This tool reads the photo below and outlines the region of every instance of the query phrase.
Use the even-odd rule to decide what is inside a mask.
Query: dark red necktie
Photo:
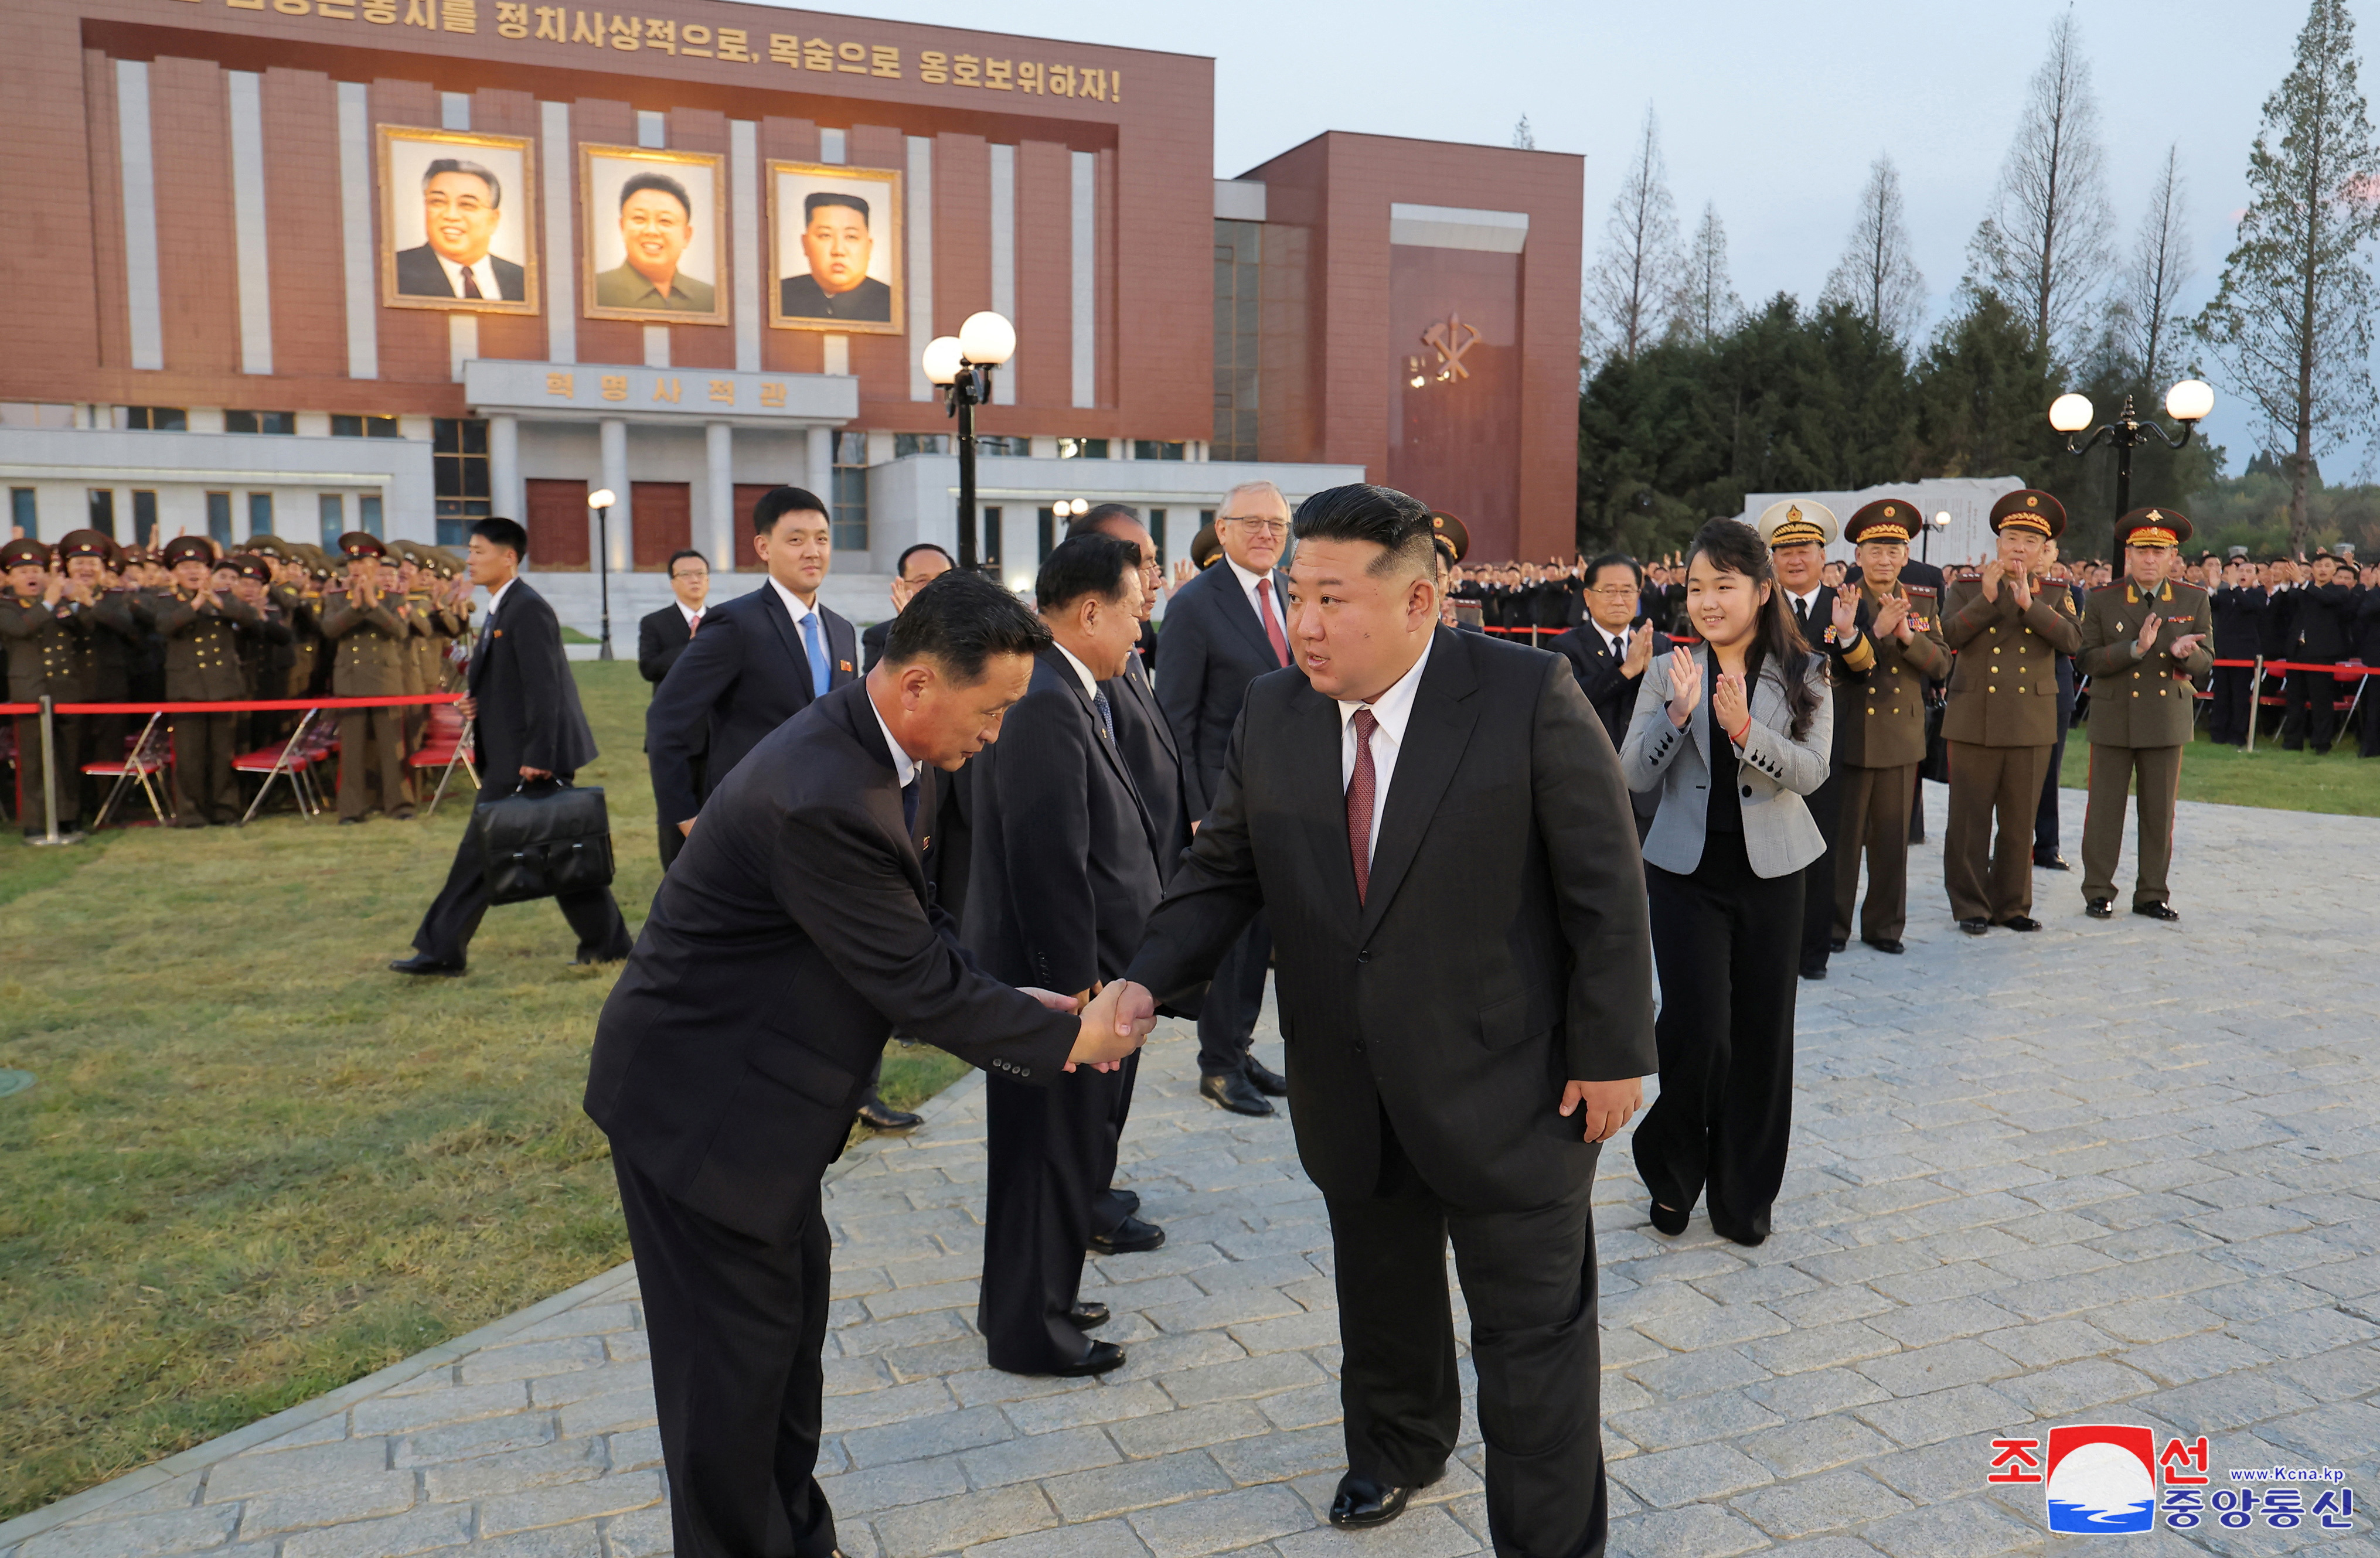
[[[483,298],[483,295],[479,286],[474,271],[469,267],[464,267],[461,272],[463,284],[463,296],[467,298]]]
[[[1370,708],[1359,708],[1351,718],[1357,743],[1354,772],[1346,792],[1346,820],[1359,903],[1367,896],[1370,864],[1372,821],[1377,782],[1371,739],[1378,722]]]
[[[1271,579],[1259,580],[1257,593],[1264,626],[1279,665],[1285,668],[1290,662],[1289,649],[1282,627],[1272,602]]]

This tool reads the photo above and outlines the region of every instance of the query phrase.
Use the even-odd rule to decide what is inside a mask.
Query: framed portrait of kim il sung
[[[534,314],[540,312],[533,143],[528,138],[384,126],[377,130],[382,207],[380,269],[383,306],[472,312]]]
[[[725,325],[729,321],[724,161],[722,154],[582,144],[580,198],[584,217],[583,313],[589,318],[665,323]]]
[[[771,250],[768,303],[771,327],[846,333],[901,333],[905,328],[902,174],[890,170],[773,161],[767,163]]]

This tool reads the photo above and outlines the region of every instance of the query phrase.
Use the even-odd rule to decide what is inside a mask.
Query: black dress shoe
[[[1085,1356],[1081,1359],[1048,1371],[1050,1375],[1062,1378],[1087,1377],[1105,1373],[1122,1366],[1126,1360],[1124,1350],[1117,1345],[1102,1341],[1091,1343]]]
[[[1079,1302],[1073,1307],[1068,1315],[1068,1321],[1078,1329],[1087,1331],[1106,1324],[1111,1317],[1109,1306],[1095,1302]]]
[[[922,1117],[915,1113],[892,1108],[872,1095],[861,1104],[856,1112],[858,1118],[876,1131],[886,1133],[899,1133],[913,1129],[922,1122]]]
[[[2018,914],[1998,923],[2004,928],[2014,932],[2026,933],[2038,931],[2042,928],[2041,922],[2028,915]]]
[[[1653,1226],[1661,1233],[1673,1238],[1683,1233],[1689,1225],[1691,1209],[1671,1209],[1654,1202],[1649,1207],[1649,1216]]]
[[[1724,1238],[1743,1247],[1756,1247],[1764,1242],[1770,1233],[1766,1214],[1751,1226],[1740,1226],[1713,1220],[1713,1229]]]
[[[425,955],[417,955],[412,958],[393,961],[388,965],[391,971],[412,975],[452,977],[462,977],[466,971],[462,965],[430,958]]]
[[[2035,851],[2032,862],[2036,868],[2061,871],[2071,871],[2071,866],[2057,850]]]
[[[1228,1111],[1247,1116],[1272,1116],[1276,1110],[1241,1071],[1202,1076],[1198,1090],[1201,1095]]]
[[[1799,970],[1800,977],[1806,980],[1820,981],[1828,978],[1828,966],[1825,960],[1814,958],[1803,960]]]
[[[363,817],[342,817],[338,819],[340,826],[362,825],[367,819]],[[172,825],[178,827],[202,827],[203,823],[192,822],[187,823],[178,821]]]
[[[1830,936],[1828,944],[1831,952],[1840,953],[1846,950],[1848,944],[1848,937],[1836,937]]]
[[[1384,1525],[1397,1518],[1405,1509],[1411,1488],[1383,1484],[1351,1471],[1342,1477],[1329,1512],[1329,1523],[1340,1528],[1361,1528]]]
[[[1985,918],[1978,917],[1960,920],[1959,926],[1962,932],[1972,936],[1981,936],[1986,934],[1990,926],[1990,922]]]
[[[1872,938],[1864,936],[1862,939],[1864,945],[1881,952],[1895,955],[1899,955],[1904,952],[1904,944],[1902,940],[1895,938]]]
[[[1259,1093],[1272,1097],[1285,1096],[1288,1090],[1285,1078],[1266,1067],[1251,1054],[1245,1059],[1243,1073],[1246,1079]]]
[[[1148,1251],[1160,1247],[1165,1241],[1165,1232],[1160,1226],[1129,1214],[1113,1229],[1106,1233],[1092,1233],[1087,1240],[1090,1252],[1103,1256]]]
[[[2087,915],[2095,919],[2105,920],[2112,918],[2113,911],[2112,900],[2102,898],[2086,899],[2085,912]]]
[[[2135,914],[2165,922],[2175,922],[2180,918],[2180,913],[2164,901],[2145,904],[2136,904],[2131,912]]]

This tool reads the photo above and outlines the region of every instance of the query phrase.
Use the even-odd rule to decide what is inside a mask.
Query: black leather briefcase
[[[614,865],[603,789],[596,787],[580,788],[550,780],[535,781],[502,800],[475,808],[471,825],[480,835],[485,881],[492,904],[509,903],[608,887],[613,878]]]

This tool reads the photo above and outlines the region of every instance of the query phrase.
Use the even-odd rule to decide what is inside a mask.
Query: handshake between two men
[[[1143,1045],[1155,1025],[1157,1014],[1154,1000],[1137,986],[1123,980],[1097,986],[1083,995],[1067,996],[1037,987],[1022,986],[1019,992],[1033,997],[1049,1009],[1080,1016],[1080,1032],[1063,1069],[1071,1072],[1087,1066],[1100,1072],[1112,1072]],[[1143,998],[1129,1010],[1122,1005],[1129,992]]]

